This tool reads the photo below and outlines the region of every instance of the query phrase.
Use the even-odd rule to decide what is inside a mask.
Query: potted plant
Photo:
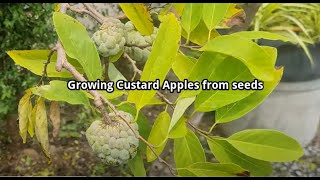
[[[262,4],[253,21],[251,29],[255,31],[262,30],[280,34],[290,38],[291,42],[284,42],[263,40],[259,41],[259,45],[269,45],[277,48],[278,53],[276,66],[284,66],[284,74],[278,86],[262,104],[254,110],[239,120],[226,124],[222,128],[226,134],[232,134],[236,129],[253,128],[257,127],[277,129],[291,135],[299,141],[304,146],[308,144],[314,137],[318,129],[320,113],[318,108],[320,104],[320,48],[319,41],[320,31],[319,26],[320,14],[320,4],[312,3],[299,4],[293,3],[266,3]]]

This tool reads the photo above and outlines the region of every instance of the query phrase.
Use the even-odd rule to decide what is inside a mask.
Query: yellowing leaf
[[[181,30],[178,22],[174,14],[170,13],[164,17],[163,21],[160,25],[157,36],[154,42],[153,47],[144,67],[141,77],[140,81],[154,81],[159,78],[161,85],[167,74],[171,68],[177,53],[179,47],[178,43],[180,39],[181,34]],[[156,90],[130,90],[128,97],[128,101],[134,103],[138,111],[143,107],[149,103],[156,93]]]
[[[156,146],[155,151],[159,156],[165,147],[168,136],[168,129],[170,121],[170,117],[168,113],[164,111],[165,112],[160,113],[157,118],[151,130],[148,140],[149,143],[155,146]],[[148,163],[149,162],[154,161],[157,157],[148,146],[147,148],[146,155]]]
[[[202,15],[202,10],[203,4],[199,3],[186,3],[184,8],[183,13],[181,17],[181,27],[186,31],[187,35],[187,41],[189,41],[190,36],[191,32],[195,29],[200,22]]]
[[[159,13],[158,17],[161,22],[163,17],[164,16],[170,12],[174,13],[176,16],[180,17],[182,14],[185,4],[186,3],[171,3],[167,4],[164,8],[163,7]]]
[[[44,63],[46,63],[50,52],[49,50],[11,50],[13,51],[8,51],[7,54],[13,59],[15,63],[29,70],[33,73],[37,75],[42,76],[44,68]],[[57,72],[55,69],[56,64],[57,54],[54,52],[50,59],[50,62],[47,67],[47,73],[48,77],[55,77],[68,78],[72,77],[71,73],[64,69],[63,68],[61,72]],[[74,59],[68,58],[68,62],[72,64],[80,73],[83,73],[83,70],[80,64],[75,61]]]
[[[219,25],[220,26],[216,28],[229,28],[238,23],[237,20],[239,19],[243,19],[244,21],[245,15],[245,11],[242,9],[241,8],[237,8],[237,5],[233,3],[230,3],[229,7],[223,20]]]
[[[128,18],[134,25],[139,32],[143,35],[151,35],[153,32],[154,27],[152,21],[151,16],[148,11],[146,6],[142,3],[119,3],[119,4],[121,8]]]
[[[48,132],[47,117],[46,109],[44,100],[43,98],[39,98],[39,99],[36,106],[37,106],[36,110],[35,119],[35,133],[38,141],[40,145],[42,150],[46,156],[47,157],[50,159],[49,146]]]
[[[23,143],[26,143],[27,132],[28,128],[28,124],[31,119],[31,115],[32,105],[30,101],[30,97],[32,93],[31,92],[30,90],[27,90],[24,96],[20,99],[18,107],[19,123],[19,133],[23,141]]]
[[[60,107],[58,102],[56,101],[52,101],[50,105],[50,116],[49,116],[53,126],[53,137],[58,137],[58,135],[60,127]]]

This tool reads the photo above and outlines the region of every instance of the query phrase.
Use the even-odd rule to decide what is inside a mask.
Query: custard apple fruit
[[[128,21],[125,25],[126,34],[125,39],[126,39],[126,43],[125,52],[136,61],[142,61],[142,62],[146,61],[150,53],[152,44],[156,37],[157,31],[158,33],[158,28],[155,27],[154,30],[153,34],[146,36],[141,35],[138,31],[136,31],[131,21]],[[140,48],[145,46],[149,46],[148,47],[142,48]]]
[[[114,56],[124,49],[124,46],[126,42],[125,35],[126,34],[124,25],[120,20],[113,18],[109,18],[108,21],[104,22],[100,28],[101,29],[97,31],[93,34],[92,39],[95,43],[97,47],[99,54],[104,57]]]
[[[121,118],[117,116],[113,113],[108,114],[112,120],[112,123],[109,125],[103,121],[97,120],[92,123],[86,132],[86,137],[90,146],[91,146],[94,153],[106,164],[110,166],[115,166],[120,165],[126,163],[131,159],[135,157],[137,153],[137,149],[139,145],[139,140],[134,133]],[[138,127],[137,123],[132,123],[133,119],[134,119],[132,115],[123,111],[119,111],[120,114],[126,118],[127,122],[130,122],[132,126],[136,133],[138,133]]]

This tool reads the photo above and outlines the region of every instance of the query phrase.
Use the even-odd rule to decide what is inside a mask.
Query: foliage
[[[302,47],[307,56],[310,60],[311,63],[313,63],[313,59],[308,49],[307,45],[316,43],[320,41],[320,31],[319,27],[320,13],[320,7],[319,3],[263,3],[258,11],[254,20],[251,28],[256,31],[262,30],[263,31],[267,31],[283,35],[292,39],[292,42]]]
[[[122,9],[139,33],[144,36],[151,35],[155,27],[158,31],[142,72],[135,65],[135,60],[124,54],[135,70],[134,76],[141,73],[140,81],[154,81],[158,79],[162,84],[170,70],[181,80],[186,79],[200,82],[204,79],[211,81],[244,82],[256,79],[264,82],[265,88],[261,90],[197,90],[183,90],[174,104],[164,98],[158,99],[156,90],[132,90],[125,92],[109,94],[105,92],[100,97],[91,91],[90,94],[82,90],[74,91],[67,89],[66,82],[72,74],[76,79],[83,79],[74,72],[79,72],[92,81],[99,79],[125,79],[121,73],[112,65],[112,73],[105,73],[111,68],[102,68],[97,48],[82,25],[72,17],[60,12],[54,12],[53,19],[56,31],[67,55],[66,61],[70,62],[65,68],[66,77],[56,73],[46,74],[49,78],[60,77],[60,80],[53,80],[48,84],[32,87],[26,90],[26,94],[20,101],[19,112],[20,134],[24,140],[29,132],[30,137],[33,131],[27,129],[34,128],[36,136],[45,154],[50,158],[48,151],[48,139],[47,120],[44,100],[64,102],[72,104],[79,104],[99,109],[102,113],[104,121],[100,121],[102,129],[106,127],[120,128],[108,121],[105,110],[98,102],[103,96],[109,110],[121,120],[127,120],[119,112],[123,111],[132,115],[139,128],[139,133],[136,137],[140,140],[136,156],[129,162],[129,166],[135,176],[145,176],[147,172],[144,162],[144,156],[149,163],[157,159],[169,167],[172,173],[181,176],[246,176],[250,175],[261,176],[270,174],[270,162],[279,162],[296,160],[304,154],[297,141],[278,131],[263,129],[247,130],[239,132],[227,138],[211,136],[211,133],[216,125],[234,120],[244,115],[259,105],[273,90],[281,78],[284,68],[275,68],[277,53],[275,48],[259,45],[252,40],[263,39],[288,41],[288,38],[272,33],[257,31],[235,33],[228,35],[220,35],[215,29],[222,28],[228,28],[233,18],[243,13],[233,4],[218,5],[192,4],[169,4],[159,12],[160,26],[154,27],[150,18],[150,9],[143,4],[120,4]],[[216,120],[208,132],[197,128],[190,121],[185,112],[191,105],[195,112],[216,111]],[[28,61],[46,61],[41,51],[32,50],[24,51],[8,51],[8,53],[15,62],[22,64],[19,58]],[[155,106],[166,102],[166,109],[159,114],[154,124],[150,128],[150,123],[140,111],[147,106]],[[169,141],[174,141],[174,156],[175,168],[160,157]],[[197,135],[203,136],[207,141],[212,153],[220,163],[214,163],[207,160],[203,146]],[[190,57],[182,52],[180,48],[187,48],[198,52],[201,56]],[[91,106],[91,97],[95,95],[94,106]],[[111,100],[121,96],[121,102]],[[34,67],[23,65],[33,72]],[[173,114],[169,114],[168,108],[173,108]],[[93,147],[94,151],[98,151],[100,147]],[[42,67],[37,62],[34,66]],[[99,133],[94,131],[89,129],[91,133]],[[111,77],[102,77],[106,74]],[[28,112],[31,105],[32,111]],[[208,28],[203,31],[202,27]],[[107,134],[103,133],[102,138]]]
[[[53,30],[52,22],[50,18],[52,14],[53,4],[14,3],[2,3],[0,7],[0,47],[1,51],[0,56],[0,121],[7,114],[12,112],[16,109],[17,101],[24,89],[31,86],[35,82],[36,78],[29,72],[15,65],[13,61],[11,61],[8,55],[3,52],[14,49],[28,49],[47,48],[56,39],[56,35]]]

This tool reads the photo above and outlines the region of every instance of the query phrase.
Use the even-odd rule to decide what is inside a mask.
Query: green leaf
[[[85,91],[74,90],[76,91],[69,90],[67,87],[67,82],[63,81],[53,80],[55,81],[50,81],[50,85],[45,85],[37,87],[34,87],[32,90],[33,94],[35,94],[42,97],[52,101],[63,101],[73,105],[80,104],[90,106],[89,100],[88,99],[84,93],[83,92]]]
[[[65,14],[58,12],[54,12],[53,17],[54,25],[57,33],[68,56],[72,58],[77,60],[82,66],[88,78],[88,80],[93,81],[101,78],[102,74],[102,69],[98,52],[94,43],[89,36],[87,32],[85,27],[79,22],[75,19]]]
[[[43,98],[39,98],[36,105],[35,122],[35,133],[38,141],[40,145],[42,150],[46,156],[46,157],[50,159],[49,146],[48,130],[47,117],[46,111],[45,102]]]
[[[248,176],[249,172],[237,165],[233,164],[212,163],[210,163],[212,162],[203,162],[199,163],[196,163],[192,164],[185,168],[183,168],[177,169],[180,176],[190,176],[190,173],[197,177],[213,177],[211,176],[218,177],[223,177]]]
[[[199,58],[195,65],[193,66],[191,71],[187,79],[194,82],[196,81],[200,82],[204,79],[208,79],[208,77],[215,72],[216,69],[221,62],[223,62],[226,57],[221,55],[217,53],[208,52],[204,52]],[[182,98],[195,96],[199,94],[202,90],[201,88],[198,90],[183,90],[180,94],[178,99]]]
[[[18,107],[19,123],[19,133],[23,141],[23,143],[26,143],[27,133],[28,129],[28,125],[31,119],[32,103],[31,105],[30,98],[31,94],[32,94],[30,90],[27,90],[24,96],[20,99]]]
[[[178,22],[175,16],[171,13],[164,17],[163,21],[160,25],[157,36],[153,44],[153,47],[145,65],[142,73],[140,81],[154,81],[159,78],[161,85],[170,69],[175,58],[179,47],[178,43],[180,39],[181,33],[180,27]],[[150,101],[156,93],[156,90],[133,90],[129,92],[128,101],[134,103],[138,111]]]
[[[207,138],[207,141],[210,149],[213,154],[217,160],[221,163],[231,163],[236,164],[245,169],[249,170],[250,174],[254,176],[266,176],[271,174],[272,172],[272,166],[270,162],[268,162],[252,158],[240,152],[231,145],[225,140],[216,138]]]
[[[246,66],[242,62],[237,60],[232,57],[228,57],[217,66],[214,72],[208,77],[208,81],[215,82],[228,82],[229,86],[229,90],[202,90],[198,95],[195,101],[195,110],[197,111],[206,112],[215,110],[226,105],[240,100],[248,96],[254,92],[254,90],[233,90],[231,86],[233,82],[250,82],[255,79]]]
[[[164,148],[166,144],[168,136],[168,129],[170,121],[170,117],[168,113],[164,111],[165,112],[160,113],[157,118],[151,130],[150,134],[148,138],[148,142],[153,145],[157,147],[154,149],[157,154],[160,155]],[[148,146],[146,152],[147,161],[150,162],[154,161],[157,157]]]
[[[13,59],[15,63],[29,70],[33,73],[37,75],[42,76],[44,68],[44,65],[47,61],[50,50],[11,50],[13,51],[8,51],[7,54]],[[50,77],[54,77],[69,78],[73,76],[66,70],[64,69],[63,68],[61,72],[57,72],[55,69],[57,57],[57,54],[54,52],[50,59],[50,62],[47,67],[47,76]],[[75,60],[68,58],[69,63],[71,63],[80,73],[84,73],[82,68]]]
[[[176,164],[176,168],[184,168],[194,163],[200,162],[204,162],[206,161],[206,157],[202,146],[197,136],[190,130],[188,130],[187,135],[181,138],[175,139],[174,140],[174,159]]]
[[[124,49],[123,49],[115,55],[111,56],[109,56],[109,62],[113,62],[112,63],[117,61],[122,55],[124,53]]]
[[[119,3],[119,5],[125,14],[128,18],[134,25],[139,32],[143,35],[150,35],[153,33],[153,29],[154,29],[152,21],[151,16],[148,11],[147,7],[142,3]]]
[[[122,72],[119,72],[118,68],[117,70],[113,63],[109,63],[108,70],[108,76],[110,80],[116,83],[118,80],[122,80],[127,81],[125,77],[120,73]]]
[[[283,72],[283,68],[280,69],[276,71],[274,80],[269,82],[264,82],[264,89],[262,90],[257,90],[253,93],[247,97],[241,100],[236,102],[220,108],[216,110],[215,115],[216,124],[217,123],[225,123],[239,118],[243,116],[248,113],[259,105],[270,94],[278,84],[281,78]]]
[[[30,118],[28,124],[28,132],[31,138],[33,138],[35,133],[35,127],[36,111],[36,107],[35,105],[32,109]]]
[[[224,18],[229,7],[229,3],[204,3],[203,6],[203,13],[202,18],[206,25],[209,30],[210,31],[216,27],[216,25],[220,23],[223,19]]]
[[[280,40],[285,42],[290,41],[290,39],[284,36],[278,34],[265,31],[240,31],[242,32],[238,32],[231,34],[234,35],[239,36],[243,38],[246,38],[252,40],[259,39],[276,40]]]
[[[246,38],[243,38],[239,36],[227,35],[223,35],[225,36],[220,36],[213,39],[208,42],[201,50],[204,51],[208,51],[221,53],[226,55],[231,56],[243,62],[249,69],[254,76],[261,80],[266,81],[273,81],[273,75],[275,70],[269,55],[264,51],[262,47],[258,46],[257,44]],[[242,47],[246,47],[245,49]]]
[[[209,31],[204,22],[202,21],[204,20],[200,20],[199,24],[196,27],[190,34],[189,36],[189,40],[194,43],[202,46],[206,44],[208,41],[208,39],[212,39],[220,35],[215,29],[211,30],[210,34],[210,38],[209,35]],[[187,32],[183,30],[182,32],[182,36],[187,39],[188,37],[188,36]]]
[[[169,138],[173,139],[180,138],[184,137],[187,133],[187,127],[186,123],[187,119],[185,117],[181,117],[172,129],[169,134],[168,137]]]
[[[169,131],[170,132],[175,125],[182,116],[186,110],[194,101],[196,97],[189,97],[191,98],[187,98],[179,99],[176,105],[173,113],[172,118],[170,122]]]
[[[177,77],[182,81],[185,79],[187,79],[192,69],[192,68],[197,61],[197,60],[191,57],[189,57],[181,53],[177,53],[177,55],[173,64],[172,65],[172,69]]]
[[[133,174],[135,177],[139,177],[146,176],[146,171],[144,165],[143,159],[141,154],[140,151],[138,151],[135,157],[128,162],[129,167],[133,173]]]
[[[200,3],[186,3],[181,17],[181,27],[186,31],[187,35],[187,40],[188,42],[191,33],[197,26],[200,22],[202,15],[202,6],[204,6]]]
[[[248,130],[245,130],[234,134],[226,139],[231,145],[244,154],[254,158],[267,161],[278,162],[284,162],[296,160],[303,155],[303,150],[297,141],[286,135],[280,132],[274,130],[262,129],[252,129]]]

